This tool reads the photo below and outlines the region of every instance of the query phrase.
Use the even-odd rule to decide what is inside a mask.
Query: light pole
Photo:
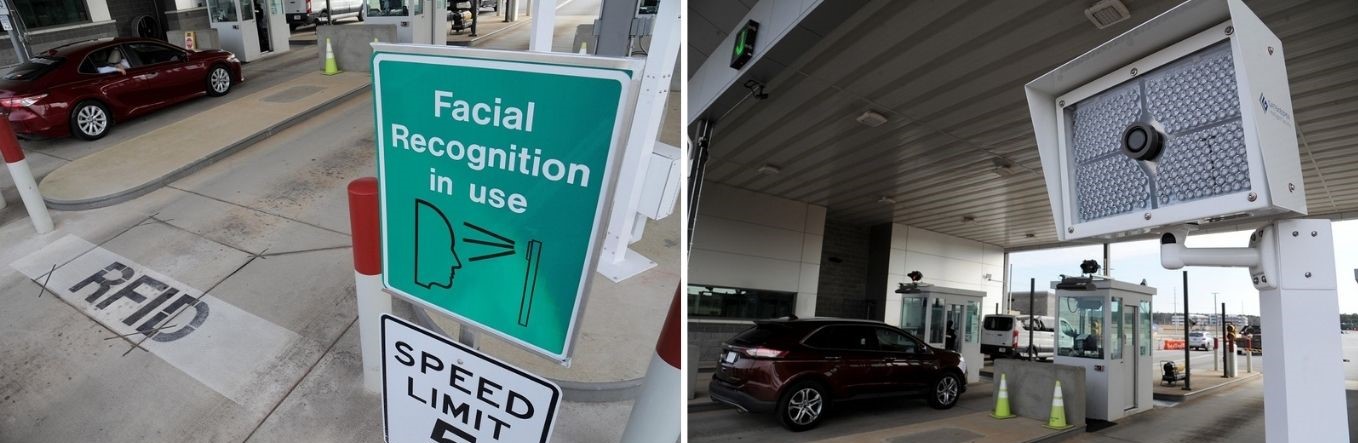
[[[1213,296],[1213,302],[1212,306],[1214,311],[1216,310],[1216,306],[1218,306],[1217,301],[1217,296],[1218,292],[1212,292]],[[1220,317],[1218,318],[1219,322],[1219,325],[1225,319]]]

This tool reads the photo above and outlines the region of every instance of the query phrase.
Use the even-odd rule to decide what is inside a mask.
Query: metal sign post
[[[445,47],[414,47],[376,43],[372,69],[381,203],[384,286],[414,302],[568,366],[606,226],[628,107],[634,86],[635,61],[564,54],[498,51]]]

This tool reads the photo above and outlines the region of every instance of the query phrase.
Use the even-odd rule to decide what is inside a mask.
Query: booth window
[[[1113,340],[1110,344],[1110,359],[1121,359],[1123,356],[1123,347],[1127,339],[1126,330],[1128,325],[1125,324],[1123,312],[1122,298],[1114,296],[1111,300],[1110,314],[1111,312],[1111,321],[1113,326],[1112,335]]]
[[[930,306],[930,314],[931,320],[929,333],[930,337],[928,341],[931,343],[944,343],[945,330],[944,305],[935,298],[935,303]]]
[[[688,290],[689,317],[697,318],[736,319],[761,319],[785,317],[794,314],[796,294],[787,292],[700,285],[689,285]]]
[[[978,319],[980,310],[980,306],[978,302],[968,302],[966,311],[964,341],[967,343],[974,343],[979,333],[979,324]]]
[[[84,23],[90,21],[85,2],[81,0],[14,0],[13,5],[26,26],[33,29],[79,23]]]
[[[1141,339],[1139,349],[1139,354],[1143,356],[1150,355],[1149,344],[1152,340],[1152,314],[1150,301],[1141,301],[1139,305],[1140,321],[1140,329]]]
[[[925,317],[924,305],[925,301],[925,297],[904,297],[902,301],[901,310],[901,317],[900,328],[915,336],[919,337],[923,336],[923,328]]]
[[[209,17],[213,23],[228,22],[234,22],[239,21],[236,6],[236,0],[208,0],[208,9]]]
[[[422,14],[422,9],[423,1],[419,0],[372,0],[372,7],[367,14],[370,16],[409,16]]]
[[[1058,355],[1085,358],[1102,359],[1104,345],[1102,324],[1104,316],[1104,303],[1101,297],[1078,297],[1064,296],[1059,298],[1058,309],[1062,334],[1059,338]]]

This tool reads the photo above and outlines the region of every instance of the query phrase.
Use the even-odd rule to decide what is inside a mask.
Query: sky
[[[1182,312],[1182,271],[1187,269],[1189,277],[1189,302],[1191,313],[1210,313],[1220,309],[1220,303],[1226,303],[1226,314],[1240,314],[1259,315],[1258,291],[1254,289],[1247,270],[1243,268],[1186,267],[1181,270],[1167,270],[1160,265],[1158,239],[1117,243],[1111,245],[1112,278],[1137,284],[1144,278],[1149,286],[1158,288],[1153,303],[1153,312]],[[1051,282],[1059,279],[1060,274],[1073,275],[1081,273],[1078,264],[1085,259],[1094,259],[1103,264],[1101,244],[1010,253],[1012,268],[1011,289],[1015,292],[1027,292],[1030,278],[1036,278],[1038,291],[1050,290]],[[1333,223],[1340,313],[1358,313],[1358,284],[1354,271],[1358,266],[1358,220]],[[1216,234],[1190,235],[1187,247],[1246,247],[1251,230]],[[1213,291],[1218,304],[1213,308]]]

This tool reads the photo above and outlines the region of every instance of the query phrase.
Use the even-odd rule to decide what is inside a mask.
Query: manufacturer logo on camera
[[[1261,93],[1259,100],[1264,113],[1272,116],[1276,119],[1285,123],[1292,124],[1292,115],[1278,106],[1278,104],[1267,99],[1265,95]]]

